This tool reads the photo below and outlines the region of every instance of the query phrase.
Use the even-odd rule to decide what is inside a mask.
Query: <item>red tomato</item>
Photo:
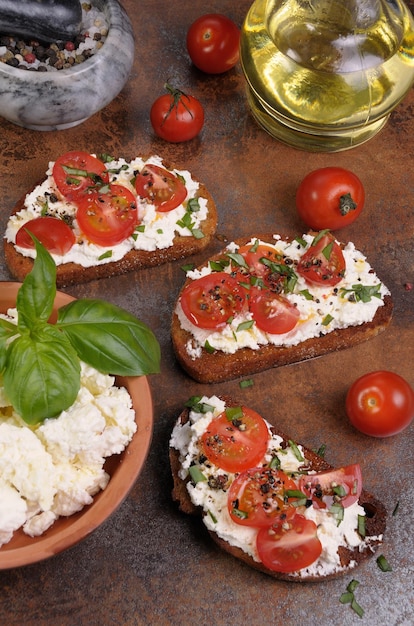
[[[301,258],[297,266],[297,271],[309,284],[334,286],[343,278],[345,271],[346,265],[342,250],[332,234],[328,232],[321,231],[315,238],[311,245]]]
[[[37,238],[50,253],[59,255],[63,255],[71,249],[76,240],[74,233],[67,223],[60,219],[49,216],[44,216],[33,219],[24,224],[18,231],[16,235],[16,245],[21,247],[30,249],[36,247],[28,232],[29,231]]]
[[[394,435],[405,429],[411,422],[414,416],[414,391],[406,380],[393,372],[380,370],[363,375],[354,382],[349,389],[346,398],[346,412],[353,426],[365,434],[377,437],[386,437]]]
[[[219,14],[208,14],[200,17],[191,25],[187,33],[187,50],[192,61],[196,67],[206,73],[211,74],[219,74],[227,71],[237,64],[239,57],[240,30],[232,20],[226,16]]]
[[[249,271],[255,276],[264,278],[270,273],[269,266],[265,263],[283,264],[283,256],[279,254],[270,246],[263,244],[257,245],[246,245],[242,246],[238,249],[238,253],[242,255],[246,262],[249,268]]]
[[[231,519],[238,524],[256,527],[269,526],[277,521],[284,521],[295,513],[295,507],[291,506],[291,501],[286,496],[286,490],[297,490],[298,488],[295,482],[281,470],[257,467],[240,473],[233,482],[228,493],[228,508]]]
[[[109,175],[104,163],[102,161],[86,152],[76,151],[71,151],[59,157],[54,164],[52,174],[59,191],[69,200],[75,200],[89,190],[105,185],[109,182]]]
[[[212,420],[200,440],[202,449],[206,457],[213,463],[222,469],[229,472],[240,472],[257,465],[262,459],[267,449],[269,434],[266,423],[260,415],[251,409],[243,406],[228,409]]]
[[[296,205],[299,216],[309,227],[316,230],[327,229],[339,229],[350,224],[355,221],[363,209],[365,200],[365,192],[361,181],[354,173],[339,167],[326,167],[310,172],[303,180],[299,186],[296,195]]]
[[[286,573],[293,572],[309,566],[318,559],[322,551],[322,546],[317,536],[317,525],[300,514],[296,514],[293,518],[273,526],[259,529],[256,541],[259,558],[269,570]]]
[[[270,334],[283,334],[292,330],[296,325],[300,316],[298,309],[284,297],[269,290],[252,287],[250,291],[249,308],[258,328]]]
[[[169,142],[176,143],[187,141],[192,139],[200,133],[204,124],[204,108],[198,99],[179,90],[166,85],[167,89],[169,93],[162,95],[154,101],[150,111],[150,121],[155,133],[161,138]]]
[[[135,197],[128,189],[121,185],[111,184],[107,193],[93,193],[87,194],[78,200],[78,207],[76,218],[80,229],[90,241],[101,246],[109,247],[122,242],[133,233],[138,221]]]
[[[205,329],[217,329],[226,325],[230,319],[245,307],[245,291],[235,278],[224,272],[214,272],[189,283],[184,289],[181,295],[181,304],[184,314],[195,326]]]
[[[357,463],[339,469],[329,470],[315,474],[301,476],[299,483],[299,489],[306,495],[308,499],[312,499],[315,508],[329,508],[335,502],[341,503],[343,507],[347,507],[358,501],[362,488],[362,476],[360,467]]]
[[[156,206],[156,209],[161,212],[167,212],[174,209],[184,202],[187,195],[187,190],[182,180],[164,168],[151,164],[146,164],[137,176],[135,182],[135,187],[138,195],[143,199],[147,199]]]

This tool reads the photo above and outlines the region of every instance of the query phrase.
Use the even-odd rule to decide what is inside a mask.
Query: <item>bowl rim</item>
[[[45,533],[38,537],[29,537],[20,529],[16,531],[11,541],[0,547],[0,570],[15,568],[35,563],[52,557],[75,545],[87,537],[117,510],[128,495],[135,483],[146,461],[152,440],[154,420],[152,395],[147,376],[139,377],[116,377],[116,384],[127,388],[132,397],[136,423],[138,428],[131,441],[121,455],[113,455],[107,459],[114,469],[105,467],[111,477],[106,488],[95,495],[91,504],[86,506],[79,512],[67,517],[59,517]],[[22,282],[0,282],[0,312],[4,312],[3,301],[15,297]],[[68,294],[57,291],[58,300],[62,302],[61,306],[76,299]],[[25,545],[19,545],[23,540]]]

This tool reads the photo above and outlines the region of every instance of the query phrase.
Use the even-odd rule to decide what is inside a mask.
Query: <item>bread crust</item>
[[[366,510],[366,519],[365,523],[366,537],[372,538],[369,543],[361,550],[357,547],[352,550],[341,546],[338,551],[343,569],[337,572],[326,575],[299,575],[295,573],[287,573],[275,572],[268,569],[261,563],[256,561],[240,548],[233,546],[212,531],[207,531],[215,543],[222,549],[253,568],[280,580],[299,582],[317,582],[338,577],[359,565],[371,556],[382,542],[381,537],[385,534],[387,515],[385,507],[375,496],[363,489],[359,499],[360,505]],[[169,453],[170,466],[173,480],[172,498],[177,503],[180,510],[186,514],[202,516],[203,512],[201,508],[194,505],[191,500],[186,486],[189,479],[182,480],[179,475],[180,465],[179,451],[170,446]],[[322,471],[334,469],[331,465],[309,448],[302,446],[304,456],[309,462],[312,469],[316,471]],[[177,423],[182,424],[188,422],[190,410],[186,408],[179,416]],[[272,432],[282,438],[286,446],[291,438],[272,426]],[[239,404],[226,397],[222,397],[227,406],[238,406]]]
[[[172,246],[154,251],[136,250],[131,250],[120,260],[90,267],[86,267],[72,262],[57,266],[56,284],[58,288],[89,282],[96,279],[112,277],[134,271],[156,266],[191,256],[205,249],[209,244],[217,229],[217,211],[215,203],[211,195],[203,184],[199,183],[198,197],[207,198],[208,213],[207,218],[199,225],[205,237],[198,239],[192,236],[187,237],[176,235]],[[19,281],[23,281],[25,277],[31,270],[33,266],[33,259],[20,254],[16,249],[13,243],[4,240],[4,250],[6,263],[12,276]],[[23,209],[27,191],[15,205],[12,215]]]
[[[187,343],[192,337],[191,333],[182,328],[175,310],[172,317],[171,330],[172,343],[177,360],[190,377],[201,383],[215,383],[233,379],[261,372],[265,370],[311,359],[354,346],[374,337],[386,329],[392,318],[393,308],[393,302],[391,296],[385,296],[383,306],[379,307],[372,321],[367,323],[342,329],[336,329],[320,337],[307,339],[295,346],[288,347],[268,345],[261,346],[258,350],[247,348],[241,348],[233,354],[227,354],[218,350],[213,352],[207,352],[204,348],[200,357],[193,359],[188,353],[186,347]],[[252,236],[264,241],[274,242],[271,234]],[[235,243],[240,246],[249,242],[252,237],[235,240]],[[192,280],[187,279],[182,289]],[[218,259],[220,254],[213,258]]]

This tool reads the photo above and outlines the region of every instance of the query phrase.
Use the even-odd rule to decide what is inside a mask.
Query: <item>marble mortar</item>
[[[123,7],[115,0],[94,0],[92,4],[104,13],[109,23],[109,31],[103,46],[89,59],[71,68],[50,72],[29,71],[12,67],[4,63],[0,63],[0,116],[17,125],[34,130],[47,131],[67,129],[83,122],[110,103],[120,92],[128,80],[134,57],[134,39],[131,22]]]

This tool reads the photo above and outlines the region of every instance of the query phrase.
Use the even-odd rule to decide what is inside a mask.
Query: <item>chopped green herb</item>
[[[214,515],[209,509],[208,512],[208,513],[210,517],[214,523],[217,523],[217,519]]]
[[[328,326],[331,322],[334,319],[332,315],[328,314],[323,318],[322,323],[323,326]]]
[[[248,330],[252,328],[254,324],[254,320],[248,320],[241,323],[237,326],[236,332],[239,332],[244,330]]]
[[[330,260],[334,243],[332,240],[328,245],[323,248],[322,253],[327,260]]]
[[[156,232],[159,234],[162,234],[163,233],[163,229],[159,228],[159,230],[158,228]]]
[[[239,384],[240,388],[246,388],[250,387],[254,385],[254,381],[252,379],[248,379],[246,380],[241,380]]]
[[[194,269],[195,265],[192,263],[191,263],[181,266],[181,270],[182,270],[186,273]]]
[[[227,255],[233,262],[235,264],[240,267],[245,267],[243,268],[249,269],[249,267],[245,259],[242,254],[236,253],[227,253]]]
[[[394,516],[397,514],[399,507],[400,503],[398,500],[397,502],[392,513],[393,517]]]
[[[191,232],[192,232],[193,237],[196,239],[203,239],[205,236],[202,230],[201,229],[193,228]]]
[[[198,198],[192,198],[187,202],[187,207],[185,208],[189,211],[193,212],[197,212],[200,210],[200,206]]]
[[[344,497],[346,495],[346,491],[343,485],[337,485],[332,488],[334,494],[340,497]]]
[[[318,450],[317,448],[316,454],[321,457],[324,458],[326,450],[326,444],[322,444],[319,448]]]
[[[107,258],[111,258],[113,253],[112,250],[109,250],[105,252],[98,257],[98,260],[102,260]]]
[[[351,301],[357,302],[361,301],[365,303],[370,302],[373,297],[381,299],[381,283],[376,285],[368,286],[357,283],[359,284],[353,284],[351,289],[341,288],[340,291],[341,298],[345,298],[346,294],[350,294],[348,300]]]
[[[204,349],[210,354],[211,354],[215,352],[215,348],[206,340],[204,344]]]
[[[189,472],[191,479],[194,484],[196,484],[199,482],[204,482],[208,480],[201,470],[199,466],[195,465],[193,465],[189,467]]]
[[[136,232],[145,232],[145,225],[138,225],[135,229]]]
[[[295,240],[300,246],[305,248],[307,246],[307,242],[301,237],[296,237]]]
[[[210,260],[209,265],[212,271],[216,271],[221,272],[228,264],[228,263],[222,260],[218,260],[220,261],[211,261]]]
[[[281,465],[281,462],[278,456],[277,455],[273,455],[271,460],[269,466],[271,469],[279,469]]]
[[[214,411],[214,406],[210,405],[211,404],[201,402],[202,396],[193,396],[185,403],[185,407],[189,408],[195,411],[195,412],[203,414]]]
[[[340,503],[335,503],[333,504],[332,504],[329,510],[336,519],[338,521],[337,522],[338,527],[343,520],[344,516],[344,508],[342,504]]]
[[[297,445],[293,440],[289,440],[288,442],[290,447],[291,448],[294,455],[298,461],[303,461],[305,460],[300,450]]]
[[[385,572],[392,571],[392,567],[387,560],[383,555],[381,555],[377,557],[376,561],[381,571]]]
[[[238,406],[240,407],[228,407],[225,409],[225,413],[227,418],[230,422],[243,417],[243,412],[242,407]]]
[[[355,599],[354,592],[356,588],[359,584],[359,582],[353,579],[348,585],[346,591],[340,596],[339,601],[343,604],[350,604],[351,607],[358,616],[362,618],[364,611]]]
[[[303,296],[304,296],[306,300],[313,300],[314,298],[314,296],[310,293],[308,289],[303,289],[305,290],[300,290],[299,293]]]
[[[241,519],[247,519],[248,517],[248,513],[239,509],[234,507],[232,510],[233,515],[238,518]]]
[[[366,536],[365,517],[365,515],[358,515],[358,523],[357,530],[360,536],[363,538]]]

